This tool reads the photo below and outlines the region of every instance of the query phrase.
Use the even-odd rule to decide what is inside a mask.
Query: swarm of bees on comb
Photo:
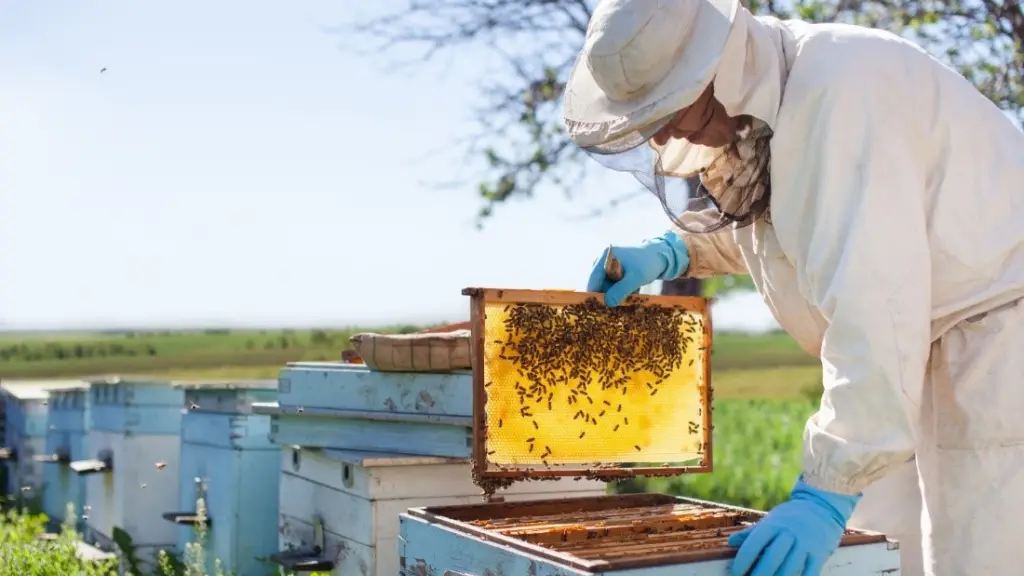
[[[702,365],[693,366],[705,348],[700,338],[704,332],[703,316],[676,304],[654,304],[634,300],[610,309],[597,296],[564,304],[532,301],[487,304],[484,350],[484,372],[486,468],[501,472],[493,475],[474,473],[476,483],[487,493],[510,484],[511,475],[526,480],[554,479],[551,472],[542,472],[539,467],[586,465],[587,469],[563,468],[582,477],[606,480],[623,476],[608,470],[631,466],[630,461],[659,462],[658,468],[670,469],[666,461],[679,462],[704,454],[699,437],[704,430],[700,406]],[[658,413],[670,412],[682,418],[667,424]]]

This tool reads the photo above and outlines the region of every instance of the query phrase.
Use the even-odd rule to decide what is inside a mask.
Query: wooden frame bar
[[[594,476],[602,479],[627,478],[642,476],[676,476],[689,473],[710,473],[713,469],[713,455],[711,406],[713,395],[710,366],[712,331],[709,301],[705,298],[689,296],[630,295],[624,304],[648,306],[680,307],[703,316],[703,336],[707,345],[701,352],[704,370],[703,377],[705,385],[701,418],[703,419],[703,451],[700,464],[692,466],[672,466],[661,463],[647,463],[637,466],[603,466],[597,469],[560,465],[545,469],[525,468],[490,469],[488,465],[486,423],[487,392],[485,385],[485,307],[489,304],[540,304],[554,306],[580,305],[593,298],[603,299],[603,294],[562,290],[536,290],[481,288],[465,288],[462,293],[471,298],[470,313],[473,408],[473,441],[472,452],[474,474],[477,478],[515,480],[549,477],[581,477]]]

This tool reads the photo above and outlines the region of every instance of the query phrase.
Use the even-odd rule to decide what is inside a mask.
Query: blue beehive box
[[[34,502],[41,506],[43,494],[43,467],[37,456],[45,453],[48,424],[48,411],[49,389],[56,389],[79,386],[81,382],[71,381],[51,381],[29,380],[20,381],[4,380],[0,384],[0,391],[4,398],[4,418],[3,445],[0,449],[0,459],[4,459],[7,484],[5,492],[23,504]]]
[[[86,478],[73,472],[70,466],[71,462],[87,459],[88,403],[88,383],[82,382],[74,385],[47,390],[49,394],[48,424],[46,434],[45,449],[34,458],[43,464],[43,511],[51,521],[51,529],[65,522],[70,505],[75,515],[75,526],[80,532],[84,530],[83,510],[85,503]]]
[[[454,576],[489,574],[528,574],[538,576],[728,576],[735,550],[726,545],[727,536],[757,521],[764,513],[702,501],[657,494],[635,494],[551,501],[536,501],[519,505],[487,504],[414,508],[401,515],[400,574],[446,574]],[[898,544],[877,533],[847,531],[841,547],[828,561],[821,576],[860,576],[868,574],[900,574],[900,561]]]
[[[144,377],[110,377],[89,380],[89,427],[86,459],[72,462],[70,467],[77,473],[87,477],[84,515],[87,537],[105,549],[114,549],[113,537],[116,527],[130,535],[139,558],[144,562],[154,561],[159,550],[174,550],[177,540],[177,527],[162,519],[162,514],[178,506],[180,437],[184,392],[167,381]]]
[[[364,366],[333,362],[300,362],[290,364],[280,372],[278,407],[268,411],[274,415],[271,430],[272,439],[279,445],[295,445],[466,459],[471,455],[472,429],[472,406],[471,373],[467,371],[444,373],[420,373],[374,372]]]
[[[293,363],[280,372],[278,403],[253,407],[258,412],[272,414],[272,436],[282,447],[280,466],[280,552],[273,558],[290,570],[316,570],[337,575],[393,576],[398,573],[399,514],[412,506],[479,503],[481,490],[472,482],[469,442],[472,410],[471,376],[468,371],[448,373],[405,373],[372,371],[363,366],[338,363]],[[567,478],[549,482],[518,483],[498,494],[509,501],[603,494],[607,490],[602,482]]]
[[[197,501],[201,496],[205,504],[206,541],[205,548],[209,573],[213,574],[216,559],[227,573],[256,576],[275,573],[277,568],[265,561],[278,547],[277,517],[280,470],[280,448],[269,440],[270,416],[251,413],[253,403],[273,401],[277,395],[277,381],[262,381],[197,382],[176,384],[183,390],[186,410],[182,420],[179,498],[176,509],[164,513],[164,519],[179,525],[177,539],[179,551],[196,538]]]

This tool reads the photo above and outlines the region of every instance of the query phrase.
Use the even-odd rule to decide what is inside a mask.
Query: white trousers
[[[915,461],[910,462],[868,487],[850,522],[851,527],[882,532],[900,542],[902,576],[998,576],[1024,573],[1024,544],[1020,543],[1024,528],[1024,302],[1020,301],[958,324],[932,346],[928,378],[921,393],[918,449]]]

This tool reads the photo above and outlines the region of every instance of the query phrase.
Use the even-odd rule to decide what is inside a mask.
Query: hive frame
[[[689,296],[633,295],[626,300],[625,304],[677,306],[702,314],[704,318],[704,337],[707,345],[702,352],[707,405],[702,409],[704,450],[701,464],[693,466],[653,466],[588,468],[568,465],[554,465],[546,469],[489,469],[487,455],[486,412],[487,398],[484,369],[485,305],[496,303],[519,304],[544,304],[554,306],[579,305],[592,298],[603,298],[603,294],[562,290],[537,290],[482,288],[465,288],[461,293],[471,298],[471,342],[473,413],[472,459],[474,477],[484,481],[507,482],[530,479],[553,479],[559,477],[586,477],[609,481],[638,477],[661,476],[675,476],[691,473],[709,473],[713,471],[712,428],[711,407],[713,395],[710,367],[712,332],[709,301],[705,298]]]

